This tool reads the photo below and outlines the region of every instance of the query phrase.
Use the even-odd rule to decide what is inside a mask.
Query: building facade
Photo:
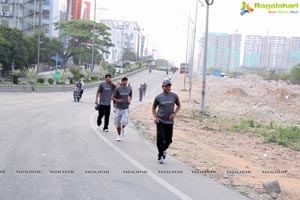
[[[0,0],[0,24],[3,25],[21,30],[25,33],[31,35],[38,30],[40,24],[42,32],[48,37],[58,37],[59,31],[55,29],[54,23],[62,20],[66,20],[67,6],[67,0]]]
[[[71,19],[73,20],[77,20],[81,19],[86,20],[91,20],[91,1],[83,0],[72,0],[72,6]]]
[[[241,39],[241,35],[239,34],[216,33],[215,33],[209,33],[208,36],[207,59],[207,69],[211,68],[218,69],[229,72],[230,71],[237,71],[239,68],[240,57]],[[201,55],[204,55],[204,50],[205,40],[203,37],[201,40],[200,49]],[[200,63],[200,67],[202,70],[203,66],[203,56],[201,56]]]
[[[287,42],[288,44],[287,53],[286,57],[285,62],[288,68],[291,69],[291,68],[300,64],[300,37],[290,37],[292,38],[288,38]]]
[[[136,54],[138,58],[143,56],[142,54],[145,42],[145,38],[143,36],[140,31],[140,28],[137,22],[129,21],[107,20],[101,20],[101,22],[105,24],[111,28],[110,32],[111,34],[111,39],[114,46],[109,49],[110,54],[106,54],[105,60],[112,62],[115,62],[124,61],[124,57],[123,57],[125,50],[128,50],[135,53]]]
[[[267,36],[251,35],[247,35],[245,41],[244,57],[243,66],[244,68],[253,69],[260,69],[268,71],[269,70],[284,71],[288,71],[294,66],[300,63],[300,37],[293,37],[289,38],[276,36]]]
[[[259,68],[263,67],[261,65],[262,56],[266,57],[268,55],[262,55],[263,41],[263,37],[261,36],[251,35],[247,35],[245,39],[244,56],[243,63],[243,67],[246,68]]]

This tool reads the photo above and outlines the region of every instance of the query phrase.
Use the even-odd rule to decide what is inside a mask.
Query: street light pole
[[[37,56],[37,73],[39,72],[40,58],[40,51],[41,35],[41,23],[42,7],[42,0],[40,0],[39,3],[39,7],[38,22],[38,41]]]
[[[196,10],[195,15],[194,28],[193,43],[191,55],[191,61],[189,67],[189,84],[190,82],[189,89],[189,101],[191,101],[191,97],[192,81],[193,68],[194,58],[195,43],[196,33],[197,18],[198,10],[198,0],[196,0]]]
[[[201,1],[200,0],[196,0],[196,9],[194,25],[194,30],[193,41],[193,45],[191,55],[191,62],[189,68],[189,79],[190,83],[189,90],[189,101],[191,100],[191,96],[192,82],[193,69],[194,61],[194,54],[196,39],[196,32],[197,24],[198,8],[198,1],[203,5]]]
[[[208,33],[209,15],[209,6],[213,4],[214,0],[210,0],[212,1],[210,3],[209,0],[205,0],[207,5],[206,16],[206,23],[205,36],[205,40],[204,57],[204,62],[203,71],[202,90],[202,94],[201,109],[200,113],[203,114],[205,114],[206,113],[205,108],[205,97],[206,79],[207,61],[207,56],[208,38]]]
[[[93,35],[92,44],[93,42],[92,47],[92,56],[91,60],[92,58],[91,65],[92,63],[91,69],[91,73],[93,73],[94,65],[94,58],[95,42],[95,31],[96,15],[96,0],[94,0],[94,14],[93,29]]]
[[[190,24],[190,14],[189,12],[188,20],[188,24],[187,37],[186,50],[186,54],[185,65],[187,65],[188,61],[188,54],[189,40],[189,36],[190,32],[189,34]],[[186,91],[186,77],[187,67],[185,66],[184,81],[184,86],[183,90]]]
[[[137,51],[136,62],[139,62],[140,58],[140,54],[139,56],[140,52],[140,34],[141,32],[140,31],[145,29],[140,29],[138,25],[136,29],[135,27],[134,30],[137,30],[138,39],[137,46]]]

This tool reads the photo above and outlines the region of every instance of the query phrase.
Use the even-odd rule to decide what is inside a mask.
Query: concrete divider
[[[68,85],[62,86],[64,85],[50,86],[39,86],[19,85],[0,85],[0,93],[3,92],[29,92],[27,93],[34,92],[40,93],[47,92],[68,92],[72,91],[74,86],[72,85]],[[127,76],[129,77],[137,73],[146,69],[147,68],[142,68],[135,71],[116,77],[111,80],[115,81],[120,80],[122,77]],[[99,86],[99,84],[101,81],[94,83],[85,84],[84,88],[87,89],[91,88],[95,88]]]

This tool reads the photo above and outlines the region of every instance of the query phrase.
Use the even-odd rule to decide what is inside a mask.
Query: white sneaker
[[[159,160],[159,163],[162,164],[164,163],[164,157],[162,155]]]
[[[105,132],[109,132],[107,128],[102,130]]]
[[[118,135],[116,140],[119,141],[121,141],[121,139],[119,135]]]
[[[122,135],[124,138],[127,134],[125,127],[123,128],[122,129]]]

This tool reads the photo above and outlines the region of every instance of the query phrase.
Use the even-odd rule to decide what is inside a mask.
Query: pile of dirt
[[[245,97],[249,95],[242,89],[240,88],[235,88],[230,90],[229,90],[224,93],[225,95],[236,96],[241,97]]]

